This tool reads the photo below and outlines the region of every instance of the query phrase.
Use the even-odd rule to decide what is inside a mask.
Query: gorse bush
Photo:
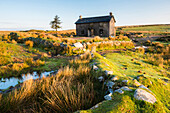
[[[25,45],[31,47],[32,49],[34,42],[29,40],[25,42]]]
[[[136,52],[143,54],[145,53],[145,49],[141,47],[140,48],[136,48]]]

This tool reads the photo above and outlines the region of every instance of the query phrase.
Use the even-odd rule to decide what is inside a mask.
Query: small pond
[[[52,72],[44,72],[40,74],[39,74],[36,72],[24,74],[21,75],[21,77],[15,77],[7,78],[3,79],[3,77],[0,81],[0,90],[6,89],[10,87],[10,86],[14,86],[13,87],[17,85],[19,83],[21,83],[25,81],[31,79],[35,79],[33,80],[37,79],[41,79],[43,76],[46,77],[50,75],[52,75],[56,72],[54,71],[50,71]]]

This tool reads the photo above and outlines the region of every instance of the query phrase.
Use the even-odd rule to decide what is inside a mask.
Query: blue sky
[[[109,15],[109,12],[113,12],[114,15],[117,21],[116,26],[125,25],[129,25],[152,24],[170,24],[170,0],[0,0],[0,30],[10,30],[14,29],[18,30],[31,29],[42,29],[46,30],[51,28],[49,24],[51,20],[52,21],[56,14],[57,15],[59,16],[62,22],[61,27],[62,25],[62,29],[75,29],[75,22],[79,17],[80,14],[84,17]]]

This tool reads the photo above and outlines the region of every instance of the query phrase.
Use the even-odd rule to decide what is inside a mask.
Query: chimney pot
[[[81,16],[80,14],[79,19],[82,19],[82,15]]]
[[[110,12],[110,16],[113,16],[112,12]]]

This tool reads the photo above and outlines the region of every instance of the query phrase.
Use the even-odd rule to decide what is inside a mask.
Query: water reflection
[[[3,79],[3,77],[0,81],[0,89],[6,89],[10,87],[10,86],[14,86],[13,87],[19,83],[21,83],[27,80],[32,79],[40,79],[44,76],[45,77],[49,75],[51,74],[49,73],[54,73],[54,71],[50,71],[52,72],[45,72],[41,73],[37,72],[33,72],[25,74],[23,74],[19,77],[15,77],[7,78]]]

